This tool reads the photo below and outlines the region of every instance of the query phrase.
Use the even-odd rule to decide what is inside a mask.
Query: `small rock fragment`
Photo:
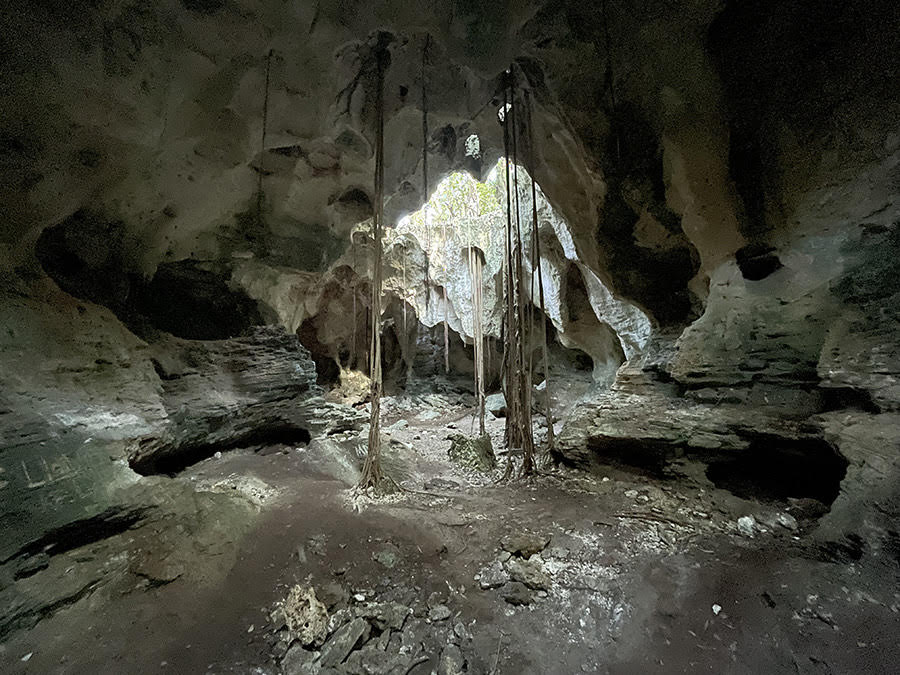
[[[464,673],[466,662],[458,646],[453,644],[449,644],[442,650],[438,666],[438,675],[461,675]]]
[[[464,466],[484,472],[493,470],[496,466],[496,460],[493,450],[490,436],[486,434],[479,437],[470,437],[460,434],[456,434],[450,437],[451,445],[448,451],[449,458],[455,462]]]
[[[280,609],[273,613],[273,620],[277,621],[282,619],[287,628],[291,640],[297,640],[303,646],[320,645],[327,635],[328,623],[328,613],[324,604],[319,601],[313,588],[295,585],[290,591]]]
[[[399,551],[396,546],[389,544],[373,554],[373,559],[381,565],[389,569],[395,567],[400,557]]]
[[[756,525],[756,520],[751,516],[743,516],[738,519],[737,524],[738,530],[741,535],[753,538]]]
[[[527,559],[532,555],[544,550],[549,543],[551,537],[524,531],[507,534],[501,540],[501,547],[506,551],[514,555],[517,555]]]
[[[796,531],[798,528],[798,523],[796,519],[789,514],[783,513],[779,513],[776,517],[776,523],[781,526],[791,531]]]
[[[509,575],[498,560],[482,569],[479,575],[479,587],[484,590],[501,587],[509,581]]]
[[[530,604],[532,600],[532,593],[524,584],[517,582],[513,582],[504,587],[503,592],[503,597],[506,602],[515,606],[522,606]]]
[[[410,608],[402,604],[395,602],[388,603],[369,603],[358,610],[358,615],[368,620],[377,629],[383,631],[389,629],[397,631],[402,630],[404,623],[411,612]]]
[[[370,631],[369,623],[364,618],[356,618],[335,632],[322,647],[320,661],[323,668],[334,667],[343,662],[352,651],[368,639]]]
[[[550,586],[550,580],[548,576],[544,571],[540,563],[536,560],[530,560],[528,561],[516,558],[511,558],[507,563],[507,570],[514,581],[520,582],[532,589],[537,590],[548,590]]]
[[[438,604],[430,609],[428,617],[432,622],[444,621],[450,618],[452,614],[449,608],[443,604]]]
[[[485,399],[485,409],[489,412],[496,418],[500,418],[505,417],[507,411],[505,398],[502,393],[490,394]]]
[[[319,652],[305,649],[296,642],[287,651],[281,662],[282,672],[286,675],[300,675],[310,670],[310,666],[318,656]]]

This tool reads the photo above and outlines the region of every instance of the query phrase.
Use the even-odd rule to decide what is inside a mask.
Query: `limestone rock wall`
[[[464,169],[482,178],[502,151],[500,75],[515,61],[516,81],[531,94],[533,143],[523,129],[519,150],[560,221],[542,220],[551,319],[569,343],[593,354],[597,379],[616,382],[602,398],[581,404],[562,437],[561,454],[580,463],[610,439],[651,439],[667,447],[756,453],[761,435],[795,445],[824,442],[852,460],[838,500],[848,521],[867,493],[891,494],[892,468],[878,485],[867,459],[890,468],[894,462],[840,430],[840,414],[871,415],[872,428],[885,429],[898,405],[897,253],[900,57],[891,47],[900,23],[898,3],[882,0],[860,3],[610,2],[553,1],[404,3],[399,1],[290,3],[262,0],[60,3],[13,0],[0,18],[4,80],[0,93],[0,251],[3,461],[4,522],[25,522],[32,533],[106,503],[106,489],[133,478],[119,449],[124,440],[164,431],[174,417],[166,398],[206,409],[153,369],[149,345],[164,329],[157,310],[185,284],[199,297],[227,297],[249,310],[223,340],[262,322],[341,340],[321,345],[330,359],[355,351],[359,325],[335,326],[366,293],[365,263],[346,259],[352,228],[371,215],[374,135],[373,51],[388,42],[392,60],[385,85],[387,215],[391,222],[422,205],[421,74],[423,46],[430,44],[425,77],[429,92],[428,156],[432,186],[450,171]],[[429,324],[446,313],[456,331],[465,336],[462,278],[458,298],[443,308],[434,289],[394,286],[393,326],[407,305]],[[199,359],[210,372],[183,380],[219,386],[229,372],[214,359],[246,352],[242,342],[212,348]],[[480,159],[464,152],[470,134],[480,136]],[[263,371],[280,378],[287,374],[270,362]],[[309,365],[299,347],[290,359]],[[188,374],[180,365],[162,373]]]
[[[0,303],[4,329],[0,338],[0,497],[3,536],[0,561],[4,561],[32,541],[72,523],[112,514],[129,508],[120,491],[140,479],[133,469],[144,472],[171,471],[232,445],[275,441],[304,442],[330,424],[355,423],[344,415],[332,416],[326,403],[315,398],[315,367],[296,337],[277,327],[259,328],[244,337],[214,341],[186,340],[163,334],[149,344],[133,335],[108,309],[70,297],[46,281],[35,284],[28,295],[3,294]]]

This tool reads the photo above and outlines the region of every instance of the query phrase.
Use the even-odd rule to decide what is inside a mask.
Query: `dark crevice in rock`
[[[330,346],[323,343],[319,338],[319,330],[318,325],[321,317],[311,317],[303,321],[297,331],[297,335],[301,344],[308,350],[315,365],[317,384],[323,386],[334,384],[338,382],[340,374],[340,367],[335,360],[335,357]]]
[[[881,409],[874,401],[870,392],[862,389],[847,387],[824,388],[820,389],[822,397],[822,412],[826,412],[853,409],[874,414],[880,413]]]
[[[662,479],[671,476],[667,470],[672,459],[684,452],[684,446],[665,441],[642,439],[606,437],[593,437],[588,444],[590,449],[597,453],[597,461],[601,464],[640,475],[648,475],[658,479]]]
[[[41,554],[49,556],[54,556],[116,535],[129,529],[146,517],[149,508],[134,508],[126,510],[112,508],[90,518],[73,521],[61,527],[49,531],[41,537],[22,547],[16,553],[0,562],[4,564],[15,558],[25,558]]]
[[[846,473],[848,462],[830,443],[818,438],[787,438],[768,434],[744,434],[751,443],[742,450],[711,450],[669,440],[604,437],[593,437],[587,442],[597,464],[659,479],[671,478],[682,472],[677,465],[694,462],[706,465],[705,476],[719,488],[727,490],[744,499],[761,501],[784,502],[791,498],[810,498],[827,505],[832,504],[840,492],[840,484]]]
[[[125,223],[85,210],[80,210],[57,225],[43,230],[36,246],[36,255],[44,270],[64,291],[77,298],[97,303],[110,309],[134,333],[148,339],[161,330],[186,339],[211,340],[234,337],[263,322],[255,301],[230,286],[228,266],[189,260],[161,263],[150,280],[132,272],[135,243],[127,239]]]
[[[829,443],[819,439],[786,439],[771,435],[760,435],[746,449],[727,458],[709,460],[706,476],[719,488],[726,489],[744,499],[766,501],[785,501],[789,498],[811,498],[828,505],[834,502],[840,491],[840,483],[845,476],[848,463]]]
[[[762,280],[783,267],[781,261],[774,252],[774,248],[759,244],[748,244],[737,251],[735,255],[738,266],[744,278],[753,281]]]
[[[130,466],[134,471],[144,476],[155,475],[175,476],[191,466],[211,457],[220,452],[241,448],[275,445],[306,445],[312,440],[309,430],[286,423],[247,430],[244,434],[237,435],[227,443],[207,444],[199,443],[180,447],[175,451],[164,454],[144,456],[130,460]]]

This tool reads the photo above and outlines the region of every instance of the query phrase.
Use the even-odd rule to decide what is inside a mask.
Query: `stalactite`
[[[371,407],[367,457],[364,465],[360,482],[360,488],[378,487],[382,479],[380,456],[380,408],[382,384],[380,322],[381,312],[382,274],[382,240],[384,200],[384,111],[383,88],[385,71],[389,61],[389,55],[386,44],[379,43],[375,56],[377,62],[376,95],[375,103],[376,109],[375,188],[375,209],[373,226],[374,242],[374,258],[371,303],[372,321],[370,345],[371,365]]]

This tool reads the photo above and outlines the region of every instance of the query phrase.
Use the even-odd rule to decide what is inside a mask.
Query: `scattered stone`
[[[778,513],[775,519],[777,524],[791,531],[796,531],[799,526],[797,520],[789,514],[783,513]]]
[[[327,635],[328,627],[328,613],[324,604],[317,599],[314,588],[295,585],[290,591],[282,606],[273,613],[273,621],[277,622],[282,619],[287,629],[291,641],[295,640],[304,646],[315,646],[321,644]]]
[[[568,548],[560,546],[554,546],[544,549],[541,553],[541,559],[546,560],[551,559],[566,560],[569,558],[570,552]]]
[[[753,538],[756,527],[756,522],[753,516],[743,516],[738,519],[737,524],[738,530],[742,536]]]
[[[482,569],[479,574],[479,585],[481,589],[486,590],[500,587],[506,584],[509,580],[509,575],[499,561],[497,561]]]
[[[714,615],[718,616],[722,609],[722,607],[718,604],[713,604],[711,608]]]
[[[336,631],[323,646],[319,663],[324,668],[334,667],[343,662],[356,647],[366,642],[369,636],[370,630],[369,622],[362,618],[356,618]]]
[[[454,490],[459,489],[460,484],[456,481],[439,477],[435,477],[428,480],[424,483],[424,488],[427,490]]]
[[[497,393],[489,395],[485,399],[485,409],[491,413],[494,417],[499,418],[505,417],[507,412],[506,402],[503,393]]]
[[[503,588],[503,597],[506,602],[512,605],[519,606],[529,605],[533,598],[532,593],[524,584],[517,582],[512,582]]]
[[[638,495],[638,491],[634,489],[631,489],[624,492],[625,497],[635,499]]]
[[[442,650],[438,666],[438,675],[462,675],[465,669],[466,663],[461,651],[457,645],[449,644]]]
[[[288,649],[280,664],[284,675],[304,675],[311,671],[310,667],[315,659],[319,656],[319,652],[305,649],[300,644],[296,643]]]
[[[409,426],[408,420],[402,419],[385,428],[386,433],[393,433],[407,429]]]
[[[395,602],[388,603],[369,603],[358,610],[358,616],[365,618],[377,629],[383,631],[390,629],[397,631],[402,630],[404,623],[412,611],[408,606]]]
[[[451,443],[448,453],[450,459],[464,466],[481,471],[492,471],[496,466],[496,460],[493,450],[490,436],[486,434],[480,437],[471,438],[461,434],[457,434],[450,437]]]
[[[511,558],[507,563],[507,570],[514,581],[520,582],[532,589],[537,590],[548,590],[550,586],[550,579],[543,569],[540,563],[536,560],[524,560],[517,558]]]
[[[342,585],[335,582],[329,582],[320,587],[318,595],[327,608],[331,609],[340,604],[344,603],[348,600],[349,595],[347,591]]]
[[[439,417],[441,413],[435,409],[428,409],[417,415],[416,419],[420,421],[428,421],[433,420]]]
[[[428,617],[432,622],[437,622],[449,619],[452,615],[450,610],[445,604],[438,604],[430,609]]]
[[[381,565],[389,569],[395,567],[400,558],[400,553],[396,546],[389,544],[373,554],[373,559]]]
[[[408,655],[393,653],[387,653],[385,649],[380,649],[371,642],[360,649],[352,652],[347,658],[339,672],[351,675],[404,675],[408,670],[411,659]]]
[[[501,540],[501,546],[503,550],[515,555],[528,559],[533,555],[540,552],[546,548],[550,541],[550,537],[545,535],[541,535],[525,531],[521,531],[505,535]]]
[[[325,535],[316,535],[308,539],[306,548],[312,553],[319,556],[325,556],[327,552],[326,547],[327,539]]]

